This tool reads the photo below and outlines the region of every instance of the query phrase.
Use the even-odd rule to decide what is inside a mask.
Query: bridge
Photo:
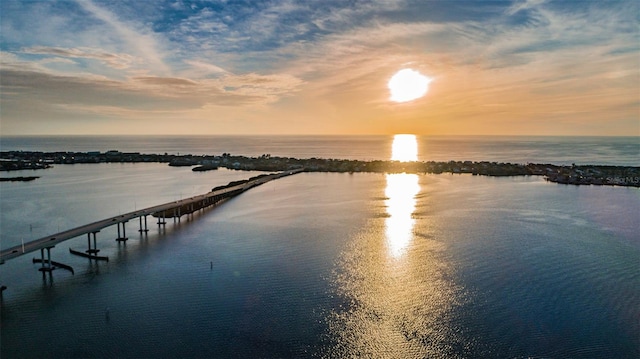
[[[114,225],[118,226],[118,237],[114,240],[121,241],[127,241],[125,223],[135,219],[139,219],[139,233],[148,233],[147,219],[150,215],[158,220],[158,226],[165,226],[167,218],[179,218],[184,215],[189,215],[199,210],[216,204],[222,201],[240,194],[254,187],[279,178],[295,174],[305,170],[301,168],[277,173],[260,175],[246,180],[232,182],[225,186],[214,187],[210,192],[201,195],[162,204],[111,217],[37,239],[0,251],[0,264],[4,264],[8,260],[33,252],[40,250],[40,259],[34,257],[33,261],[42,264],[38,271],[50,272],[57,268],[61,268],[73,271],[72,267],[51,260],[51,249],[61,242],[87,234],[87,250],[83,252],[71,249],[70,253],[97,260],[108,260],[108,257],[98,255],[96,235],[103,229]],[[1,289],[7,289],[2,285]],[[45,249],[47,254],[45,259]]]

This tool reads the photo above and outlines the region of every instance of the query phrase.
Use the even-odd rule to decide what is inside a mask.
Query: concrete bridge
[[[247,180],[232,182],[225,186],[216,187],[208,193],[180,200],[162,204],[104,219],[37,239],[0,251],[0,265],[6,261],[32,252],[40,250],[40,259],[34,258],[33,262],[42,263],[40,271],[49,273],[56,268],[61,268],[73,271],[71,267],[51,260],[51,249],[61,242],[87,234],[87,250],[83,252],[71,249],[70,253],[97,260],[108,260],[107,256],[99,256],[96,243],[97,234],[103,229],[114,225],[118,226],[118,237],[114,240],[121,241],[127,241],[125,224],[134,219],[139,219],[139,233],[148,232],[147,217],[151,216],[157,219],[158,226],[166,226],[166,218],[179,218],[184,215],[189,215],[199,210],[216,204],[224,200],[240,194],[249,189],[273,180],[301,172],[305,169],[296,169],[272,174],[256,176]]]

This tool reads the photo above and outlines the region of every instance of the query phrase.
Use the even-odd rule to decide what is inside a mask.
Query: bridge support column
[[[147,222],[147,215],[145,215],[139,217],[140,223],[140,227],[139,232],[141,233],[145,232],[145,233],[149,231],[148,229]],[[143,216],[144,218],[144,229],[143,226]]]
[[[52,285],[53,283],[52,271],[56,268],[51,265],[51,260],[50,249],[53,247],[46,247],[47,253],[47,259],[45,259],[44,252],[45,248],[40,248],[41,256],[40,262],[42,267],[38,269],[42,274],[43,282],[46,286],[47,280],[46,274],[49,273],[49,284]]]
[[[40,249],[41,255],[41,266],[38,270],[42,272],[50,272],[56,268],[52,266],[50,251],[50,249],[54,247],[52,246],[50,247],[42,248]],[[44,252],[45,248],[47,251],[47,259],[45,260]]]
[[[96,231],[96,232],[87,233],[88,247],[88,248],[85,252],[89,254],[96,254],[101,250],[97,249],[97,243],[96,234],[100,231]],[[93,235],[93,249],[91,246],[91,235]]]
[[[104,260],[108,261],[108,257],[104,256],[98,256],[97,253],[101,251],[97,247],[97,243],[96,234],[101,231],[95,231],[87,234],[87,239],[88,249],[83,252],[79,251],[69,248],[70,253],[76,255],[91,259],[98,260]],[[93,236],[93,246],[92,248],[91,241]]]
[[[156,223],[160,226],[161,225],[166,225],[166,221],[165,220],[166,214],[164,210],[161,217],[158,217],[158,222]]]
[[[118,229],[118,238],[115,240],[119,242],[128,240],[127,236],[126,238],[126,233],[125,226],[126,220],[125,222],[119,223],[117,223]],[[122,235],[121,237],[120,228],[120,224],[122,224]]]

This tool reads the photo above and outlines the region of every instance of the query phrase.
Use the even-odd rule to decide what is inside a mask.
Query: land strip
[[[193,169],[214,169],[220,167],[238,170],[281,171],[304,168],[306,172],[364,172],[387,173],[439,173],[466,174],[489,176],[543,176],[546,180],[557,183],[579,185],[605,185],[635,187],[640,187],[640,166],[581,165],[527,164],[502,163],[483,161],[478,162],[466,161],[451,161],[447,162],[421,161],[408,162],[375,160],[371,161],[315,158],[303,159],[284,157],[277,157],[266,154],[256,157],[237,156],[226,153],[219,155],[185,155],[128,153],[116,151],[98,152],[51,152],[5,151],[0,153],[0,171],[35,169],[44,169],[56,164],[97,163],[127,163],[150,162],[167,163],[171,166],[201,166]]]

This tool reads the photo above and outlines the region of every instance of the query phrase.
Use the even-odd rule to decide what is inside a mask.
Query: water
[[[42,278],[29,254],[0,265],[0,284],[6,285],[0,315],[0,358],[42,357],[67,358],[106,357],[154,358],[159,357],[335,358],[350,357],[395,358],[515,358],[538,357],[569,358],[631,358],[640,356],[640,218],[640,192],[633,188],[556,185],[535,177],[498,178],[444,174],[440,175],[304,173],[269,182],[188,220],[168,224],[163,232],[153,225],[147,237],[138,235],[136,222],[127,223],[127,244],[115,243],[115,227],[98,233],[98,247],[111,261],[96,263],[68,254],[68,248],[85,249],[84,237],[67,241],[52,250],[53,259],[73,266],[76,274],[55,270],[52,283]],[[258,174],[222,169],[201,174],[160,164],[59,165],[49,170],[10,174],[42,176],[34,182],[0,182],[0,243],[3,247],[116,214],[205,192],[217,185]],[[175,138],[173,150],[186,153],[279,154],[298,157],[390,157],[390,138],[360,138],[364,150],[348,146],[344,136],[323,141],[285,138],[283,147],[249,141],[207,151],[208,138],[191,138],[192,148]],[[512,162],[550,162],[554,149],[573,146],[548,137],[535,144],[505,143],[502,153],[493,141],[478,141],[463,148],[460,138],[430,146],[432,156],[475,154],[478,160],[504,158]],[[637,162],[635,139],[617,139],[574,157],[564,150],[562,160],[603,164]],[[106,143],[95,140],[93,149],[165,153],[153,137],[147,147],[112,138]],[[92,150],[91,143],[73,140],[57,150]],[[419,140],[419,157],[425,157],[424,139]],[[372,151],[373,144],[388,143],[389,148]],[[324,154],[312,154],[308,144]],[[2,139],[2,150],[7,150],[8,140]]]
[[[101,151],[118,150],[124,152],[218,155],[227,152],[235,155],[254,156],[269,154],[282,157],[351,159],[364,160],[390,160],[393,136],[130,136],[126,137],[110,136],[37,136],[33,137],[0,137],[0,150],[49,151]],[[551,163],[559,165],[586,164],[640,166],[640,137],[552,137],[518,136],[418,136],[419,148],[418,161],[487,161],[521,163]]]

